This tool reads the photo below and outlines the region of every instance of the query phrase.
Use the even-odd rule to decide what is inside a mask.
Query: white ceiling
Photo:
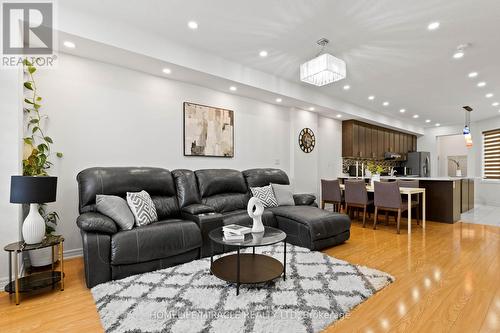
[[[347,61],[348,79],[317,89],[324,93],[371,110],[400,117],[399,108],[408,110],[403,116],[412,121],[412,114],[420,114],[419,123],[425,127],[424,119],[432,119],[432,123],[454,124],[463,122],[462,105],[473,106],[472,120],[478,120],[498,116],[500,108],[491,106],[494,101],[500,102],[500,0],[492,0],[295,0],[152,0],[148,1],[132,0],[125,1],[113,0],[65,0],[58,5],[74,10],[111,18],[167,39],[298,83],[298,68],[301,63],[313,57],[319,50],[315,43],[322,36],[332,41],[327,51]],[[451,58],[458,44],[471,43],[464,58],[457,60]],[[442,24],[437,31],[427,31],[427,24],[437,20]],[[197,21],[200,29],[193,31],[186,27],[189,20]],[[470,71],[477,71],[480,75],[473,80],[466,76]],[[257,53],[265,48],[269,54],[267,58],[260,58]],[[488,82],[485,88],[475,87],[478,81]],[[341,89],[346,83],[352,87],[348,92]],[[485,93],[495,93],[493,98],[485,99]],[[389,107],[382,107],[382,101],[390,101]],[[374,102],[367,99],[368,95],[376,95]]]

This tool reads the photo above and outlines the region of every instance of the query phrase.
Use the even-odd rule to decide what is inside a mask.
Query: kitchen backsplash
[[[373,162],[377,164],[377,165],[381,165],[386,168],[395,167],[402,167],[404,162],[403,161],[391,160],[378,160],[374,161],[373,159],[353,158],[343,158],[342,161],[342,172],[345,173],[349,173],[349,167],[351,166],[355,166],[357,161],[361,166],[361,163],[368,164],[366,163]]]

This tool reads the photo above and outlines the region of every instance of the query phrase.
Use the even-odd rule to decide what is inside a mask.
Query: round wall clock
[[[302,129],[299,135],[299,145],[302,151],[306,152],[304,153],[309,153],[313,151],[315,144],[315,136],[313,131],[309,128],[305,128],[303,129]]]

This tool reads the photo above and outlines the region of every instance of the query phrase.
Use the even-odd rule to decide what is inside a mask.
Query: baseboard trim
[[[73,249],[64,251],[64,259],[70,259],[80,257],[84,256],[83,255],[83,251],[82,247],[77,249]],[[0,277],[0,286],[3,291],[3,286],[5,286],[9,281],[9,277],[7,276],[3,276],[5,277]],[[21,265],[20,270],[21,276],[25,275],[24,274],[24,265]]]
[[[83,249],[81,248],[77,248],[79,249],[73,249],[64,251],[64,257],[65,259],[69,259],[78,257],[82,257],[83,255]]]

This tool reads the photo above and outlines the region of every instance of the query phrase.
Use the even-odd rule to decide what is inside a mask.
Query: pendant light
[[[470,130],[470,112],[474,111],[473,110],[470,106],[464,106],[463,108],[465,111],[465,125],[463,131],[463,133],[467,149],[468,148],[472,148],[473,143],[472,138],[472,136]]]

